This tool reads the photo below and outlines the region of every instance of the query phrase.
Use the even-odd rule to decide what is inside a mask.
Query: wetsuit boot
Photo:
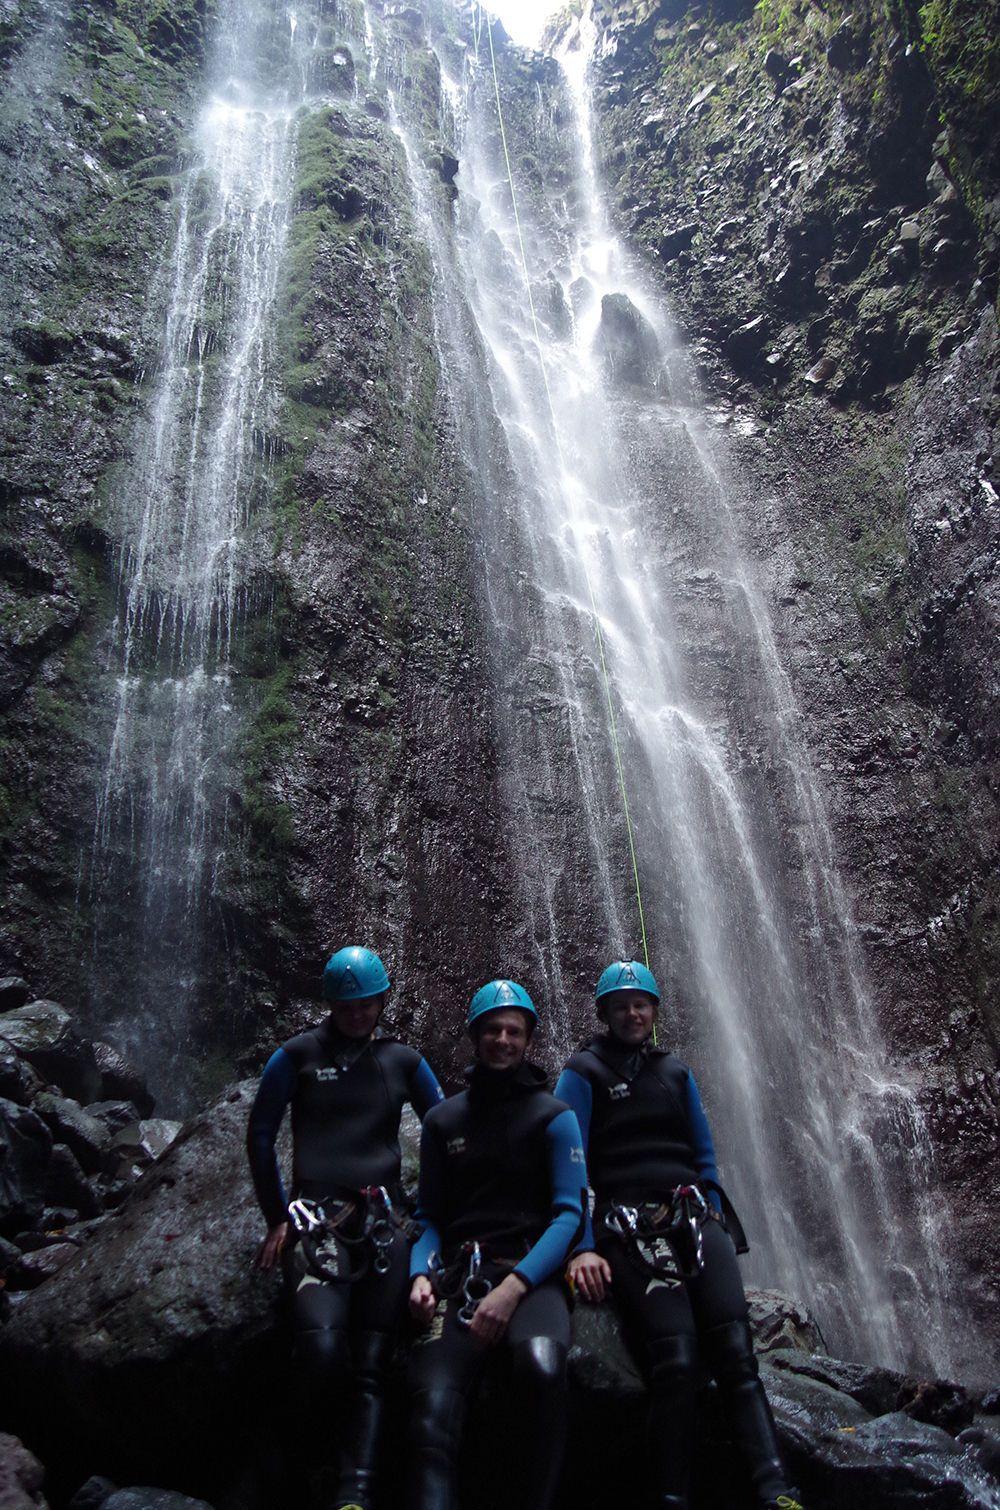
[[[563,1460],[566,1432],[566,1407],[565,1382],[567,1353],[562,1344],[547,1336],[534,1336],[511,1347],[512,1393],[523,1421],[521,1447],[524,1456],[519,1460],[517,1502],[527,1510],[547,1510],[553,1499]]]
[[[788,1481],[781,1456],[774,1419],[760,1378],[749,1326],[746,1321],[733,1321],[707,1331],[704,1336],[706,1360],[716,1379],[732,1436],[748,1467],[755,1494],[760,1507],[779,1505],[783,1497],[797,1503],[795,1496],[787,1496]]]
[[[411,1449],[407,1491],[407,1510],[457,1510],[456,1472],[459,1449],[466,1411],[466,1396],[459,1391],[437,1386],[414,1392],[410,1402],[410,1431]]]
[[[336,1508],[350,1506],[362,1510],[371,1510],[374,1503],[374,1483],[383,1410],[385,1381],[394,1346],[394,1336],[379,1332],[363,1332],[355,1337],[353,1351],[354,1373],[353,1397],[349,1401],[341,1433],[341,1448]]]
[[[650,1373],[650,1401],[647,1426],[647,1452],[655,1487],[654,1504],[661,1510],[688,1510],[690,1478],[696,1407],[696,1390],[699,1353],[696,1337],[681,1335],[653,1339],[648,1346]]]

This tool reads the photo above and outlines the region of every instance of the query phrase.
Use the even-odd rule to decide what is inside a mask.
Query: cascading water
[[[245,617],[262,612],[259,560],[268,553],[254,548],[253,521],[267,497],[270,436],[276,433],[274,313],[294,179],[296,115],[307,95],[318,29],[313,18],[261,0],[225,0],[216,17],[208,99],[195,126],[191,162],[180,183],[176,237],[152,287],[151,308],[165,310],[159,353],[131,463],[120,477],[110,512],[119,539],[118,608],[108,648],[118,692],[107,769],[98,800],[89,883],[98,919],[94,944],[95,1016],[142,1064],[162,1102],[183,1108],[190,1080],[192,1014],[205,1006],[225,930],[213,916],[232,823],[231,795],[238,782],[239,737],[248,711],[232,661]],[[121,918],[139,920],[136,978],[118,1001],[101,1000],[111,953],[123,947]]]
[[[962,1356],[958,1326],[945,1312],[940,1247],[921,1202],[928,1150],[914,1096],[889,1067],[871,1015],[862,967],[825,817],[763,601],[738,545],[733,493],[669,326],[606,226],[594,171],[587,100],[585,18],[563,55],[564,84],[506,111],[513,162],[549,165],[544,189],[520,182],[519,219],[512,202],[485,32],[462,80],[445,81],[459,141],[457,236],[453,235],[404,119],[400,125],[436,277],[435,307],[441,362],[470,476],[479,492],[486,584],[497,645],[498,697],[508,735],[511,816],[522,838],[522,883],[539,973],[546,980],[561,1048],[569,1047],[559,964],[573,956],[566,888],[586,875],[600,959],[641,949],[635,897],[619,878],[629,873],[594,623],[596,609],[632,808],[652,960],[673,998],[664,1031],[692,1057],[705,1091],[728,1179],[755,1243],[748,1277],[804,1298],[816,1309],[831,1345],[847,1354],[943,1368]]]

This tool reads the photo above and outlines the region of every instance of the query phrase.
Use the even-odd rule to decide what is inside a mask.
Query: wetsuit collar
[[[369,1037],[362,1039],[355,1039],[340,1033],[329,1016],[319,1026],[316,1031],[326,1052],[334,1059],[340,1068],[345,1069],[356,1063],[377,1037],[381,1036],[378,1026]]]
[[[544,1070],[527,1061],[523,1061],[515,1070],[494,1070],[478,1063],[471,1065],[465,1072],[470,1098],[477,1102],[487,1103],[504,1100],[511,1096],[545,1089],[549,1080]]]
[[[652,1035],[636,1048],[623,1044],[610,1033],[603,1033],[595,1036],[588,1045],[588,1050],[626,1080],[630,1081],[638,1074],[646,1060],[653,1056],[662,1055],[667,1052],[653,1044]]]

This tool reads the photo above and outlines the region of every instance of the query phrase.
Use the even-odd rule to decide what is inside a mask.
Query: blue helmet
[[[646,993],[652,996],[657,1003],[660,999],[660,993],[655,979],[648,967],[637,961],[619,961],[612,962],[601,974],[595,989],[595,998],[598,1002],[604,996],[616,991],[637,991]]]
[[[470,1002],[467,1018],[467,1028],[472,1029],[474,1023],[489,1012],[507,1008],[516,1008],[528,1014],[532,1029],[537,1022],[538,1013],[527,991],[517,983],[506,979],[497,979],[479,988]]]
[[[390,981],[381,959],[372,951],[362,946],[348,946],[340,949],[333,954],[325,966],[322,983],[323,995],[327,1001],[334,1002],[363,999],[389,991]]]

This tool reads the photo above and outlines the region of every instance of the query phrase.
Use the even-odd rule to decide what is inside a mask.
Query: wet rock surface
[[[35,1251],[59,1256],[0,1331],[0,1361],[14,1388],[7,1411],[51,1472],[54,1491],[75,1510],[102,1504],[142,1510],[181,1510],[179,1492],[218,1507],[274,1507],[282,1454],[291,1451],[292,1424],[275,1405],[290,1389],[279,1280],[253,1268],[262,1228],[245,1168],[244,1131],[254,1084],[246,1081],[195,1118],[134,1189],[124,1207],[67,1257],[55,1247]],[[816,1348],[816,1328],[805,1308],[773,1292],[749,1292],[763,1374],[789,1460],[811,1504],[830,1510],[890,1504],[900,1510],[997,1510],[1000,1483],[990,1475],[989,1417],[977,1415],[971,1438],[955,1434],[976,1403],[957,1386],[830,1358]],[[571,1437],[561,1506],[598,1507],[623,1491],[642,1503],[642,1437],[645,1401],[641,1372],[623,1341],[612,1308],[576,1306],[570,1362]],[[705,1382],[699,1428],[695,1510],[735,1510],[743,1501],[714,1387]],[[470,1429],[469,1503],[482,1510],[509,1502],[506,1462],[481,1472],[496,1450],[490,1429],[503,1377],[495,1376]],[[401,1358],[393,1381],[393,1411],[402,1415],[405,1393]],[[116,1489],[114,1484],[142,1478],[165,1487]]]
[[[989,1196],[998,1142],[997,1015],[990,985],[1000,969],[996,773],[997,504],[997,169],[982,109],[995,87],[994,73],[962,75],[950,26],[979,26],[979,18],[945,5],[936,38],[919,32],[928,14],[904,5],[890,21],[874,7],[748,7],[602,0],[594,80],[599,149],[619,226],[653,271],[695,350],[712,421],[729,437],[732,493],[743,547],[755,561],[828,812],[870,980],[872,1005],[904,1074],[916,1088],[934,1143],[928,1154],[953,1252],[979,1255],[967,1274],[952,1277],[991,1336],[1000,1276],[1000,1254]]]

